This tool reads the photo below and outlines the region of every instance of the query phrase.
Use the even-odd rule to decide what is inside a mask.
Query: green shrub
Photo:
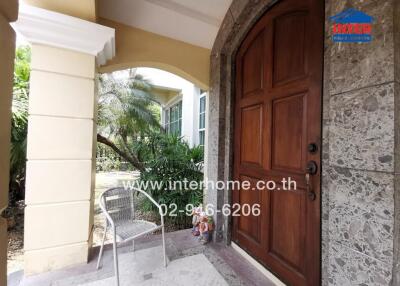
[[[96,171],[99,172],[122,171],[121,165],[122,165],[121,159],[112,149],[105,145],[101,144],[97,144],[96,161]]]
[[[166,221],[180,228],[188,228],[191,224],[191,217],[186,215],[185,207],[189,204],[196,206],[202,202],[203,198],[203,190],[201,184],[203,177],[203,147],[197,147],[190,148],[188,144],[179,137],[162,133],[152,133],[145,136],[137,142],[136,149],[140,158],[145,164],[145,171],[141,173],[140,179],[143,183],[148,182],[146,191],[160,204],[164,204],[168,207],[176,203],[177,209],[176,216],[166,215]],[[189,181],[196,181],[199,187],[195,189],[185,188],[184,184],[171,185],[170,182],[183,182],[184,180]],[[156,211],[152,204],[144,204],[144,210],[149,210]],[[150,182],[158,182],[160,188],[152,188]],[[183,213],[178,211],[183,209]]]

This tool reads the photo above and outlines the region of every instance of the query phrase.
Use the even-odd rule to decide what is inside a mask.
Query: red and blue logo
[[[374,18],[360,11],[353,8],[351,8],[329,18],[333,22],[332,27],[332,40],[335,42],[372,42],[372,23]]]

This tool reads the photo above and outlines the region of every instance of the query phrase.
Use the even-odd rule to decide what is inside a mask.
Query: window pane
[[[181,136],[181,129],[182,121],[181,123],[182,117],[182,101],[181,101],[169,108],[168,112],[166,112],[167,116],[166,117],[166,124],[167,132],[171,134],[175,134],[176,135]]]
[[[178,118],[181,119],[182,117],[182,101],[180,101],[177,106],[177,110],[178,116],[177,120]]]
[[[171,123],[171,127],[170,125],[171,130],[171,134],[176,134],[176,124],[175,123]]]
[[[204,146],[205,142],[205,131],[200,131],[199,134],[199,145]]]
[[[205,128],[205,113],[201,113],[203,114],[200,114],[199,124],[199,128],[201,129]]]
[[[165,121],[166,124],[169,124],[170,120],[169,112],[166,112]]]
[[[171,120],[176,121],[177,119],[177,110],[175,105],[172,109],[173,119]]]
[[[200,100],[200,113],[201,113],[205,112],[205,108],[206,98],[205,96],[203,97],[201,97]]]

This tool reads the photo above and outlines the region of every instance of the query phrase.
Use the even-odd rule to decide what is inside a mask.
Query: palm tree
[[[151,93],[152,85],[140,75],[136,73],[136,69],[130,69],[128,79],[122,80],[118,79],[112,74],[104,74],[99,77],[98,129],[97,141],[108,146],[137,169],[143,171],[144,167],[131,147],[133,142],[144,132],[153,129],[160,129],[159,119],[154,109],[155,102],[157,103]]]

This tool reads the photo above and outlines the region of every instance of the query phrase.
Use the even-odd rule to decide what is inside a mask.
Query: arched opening
[[[209,85],[210,50],[208,49],[172,39],[164,36],[148,32],[144,30],[103,18],[99,18],[99,23],[115,29],[116,33],[116,42],[117,52],[115,57],[104,66],[100,67],[100,72],[110,72],[129,68],[146,67],[151,67],[165,70],[180,76],[194,83],[201,88],[207,90]]]
[[[100,246],[104,230],[104,219],[98,206],[98,199],[101,193],[108,189],[115,187],[124,187],[133,185],[146,189],[148,181],[166,183],[168,180],[168,186],[185,178],[189,180],[203,180],[205,161],[204,155],[207,148],[206,136],[207,116],[207,101],[208,93],[196,84],[168,71],[147,66],[126,69],[100,75],[98,85],[99,110],[97,124],[96,184],[93,219],[94,225],[93,246]],[[164,203],[167,209],[177,207],[178,215],[175,219],[166,219],[167,231],[174,231],[190,227],[192,222],[189,216],[183,217],[180,213],[186,212],[187,205],[195,205],[201,203],[203,199],[203,190],[199,189],[189,192],[176,193],[174,188],[153,192],[148,188],[149,192],[157,202]],[[138,209],[138,215],[146,217],[152,217],[153,213],[147,209]]]
[[[191,73],[187,72],[183,69],[171,64],[163,62],[149,61],[136,61],[134,62],[129,62],[118,64],[112,64],[101,68],[99,72],[106,73],[110,73],[116,71],[118,71],[135,68],[150,68],[162,70],[171,73],[180,77],[192,83],[200,88],[204,90],[209,90],[209,83],[203,79],[202,79],[197,76],[195,76]]]

